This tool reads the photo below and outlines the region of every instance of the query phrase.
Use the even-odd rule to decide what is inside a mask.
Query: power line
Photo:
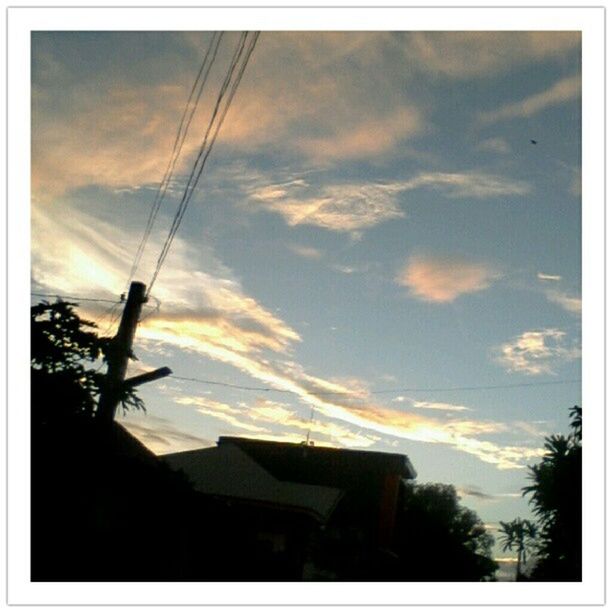
[[[167,237],[162,247],[150,285],[154,283],[168,253],[194,189],[200,176],[213,143],[207,148],[209,136],[216,119],[221,104],[225,95],[234,72],[245,47],[247,32],[242,32],[233,54],[231,61],[220,89],[202,142],[186,183],[182,197],[174,217]]]
[[[57,294],[47,294],[41,293],[31,292],[31,296],[53,298],[65,300],[85,301],[92,302],[104,302],[113,304],[117,304],[117,300],[106,299],[100,298],[89,298],[77,296],[68,296]]]
[[[223,32],[215,32],[209,42],[205,55],[194,82],[184,109],[177,132],[170,157],[163,177],[157,190],[149,215],[145,229],[137,250],[126,286],[128,287],[135,274],[143,254],[157,215],[172,179],[175,167],[182,150],[184,142],[213,64],[216,58],[223,34]],[[198,92],[193,103],[192,102],[196,88]]]
[[[65,301],[84,302],[109,303],[112,305],[107,308],[94,320],[94,324],[99,328],[104,320],[109,316],[109,322],[105,330],[99,335],[106,336],[120,315],[120,311],[114,312],[117,308],[124,300],[123,296],[118,300],[114,300],[99,298],[89,298],[78,296],[68,296],[57,294],[47,294],[32,292],[30,296],[54,298]]]
[[[495,385],[487,385],[444,387],[408,387],[373,390],[367,391],[370,395],[418,392],[439,392],[491,390],[546,386],[581,383],[581,379],[566,379],[568,380],[544,381],[525,383],[515,383]],[[260,387],[248,386],[192,377],[184,377],[172,374],[169,378],[185,381],[249,391],[283,393],[294,393],[291,391],[270,387]],[[58,299],[97,302],[112,303],[111,312],[124,300],[112,300],[100,298],[88,298],[77,296],[65,296],[57,294],[47,294],[32,292],[31,296],[46,297],[54,297]],[[306,390],[308,392],[321,396],[354,396],[357,392],[333,392]],[[162,302],[157,298],[153,297],[156,302],[156,306],[141,321],[159,311]],[[116,313],[109,324],[108,331],[120,313]],[[109,313],[108,309],[100,318],[105,318]]]
[[[253,33],[247,46],[248,32],[244,32],[238,41],[235,52],[218,95],[216,103],[202,143],[188,179],[182,198],[163,246],[150,283],[147,295],[151,290],[163,265],[187,208],[199,181],[235,94],[244,74],[246,67],[254,49],[259,36],[259,32]],[[219,110],[229,88],[229,93],[218,119]],[[238,67],[236,76],[232,84],[232,79]],[[208,140],[212,131],[212,136],[209,144]]]
[[[371,395],[391,394],[414,392],[470,391],[504,389],[543,386],[580,383],[581,379],[568,379],[570,380],[552,381],[546,381],[527,383],[519,383],[495,385],[466,386],[460,387],[409,387],[389,389],[372,390],[368,392]],[[283,393],[294,393],[291,391],[270,387],[252,387],[218,381],[208,380],[191,377],[186,377],[178,376],[173,374],[168,377],[185,381],[249,391]],[[331,392],[307,390],[306,391],[318,396],[354,396],[358,392]]]

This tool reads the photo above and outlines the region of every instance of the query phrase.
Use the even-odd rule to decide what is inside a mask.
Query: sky
[[[407,454],[418,473],[418,481],[454,484],[464,504],[476,511],[494,534],[498,521],[532,516],[520,489],[527,484],[527,466],[540,460],[544,436],[568,431],[568,408],[581,402],[581,124],[581,39],[577,32],[262,32],[173,244],[151,291],[135,341],[132,374],[168,365],[176,376],[139,388],[148,411],[121,415],[119,420],[157,454],[213,445],[220,435],[233,435]],[[32,34],[32,292],[108,300],[112,302],[81,302],[81,312],[98,323],[103,334],[113,333],[131,267],[170,155],[187,98],[212,37],[212,32],[36,32]],[[134,278],[149,285],[238,38],[226,32]]]

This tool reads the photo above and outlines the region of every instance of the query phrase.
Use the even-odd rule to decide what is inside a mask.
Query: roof
[[[396,475],[408,479],[415,479],[417,474],[408,457],[402,454],[332,448],[290,443],[283,443],[246,438],[228,436],[219,438],[218,446],[235,445],[239,447],[279,480],[294,481],[305,483],[336,487],[344,489],[350,486],[362,487],[365,479],[379,480],[388,475]]]
[[[343,493],[337,488],[282,481],[273,476],[237,445],[233,444],[224,444],[219,446],[164,455],[159,457],[172,468],[183,470],[191,481],[196,491],[210,495],[233,498],[260,503],[278,505],[314,516],[319,521],[326,521],[337,504]]]

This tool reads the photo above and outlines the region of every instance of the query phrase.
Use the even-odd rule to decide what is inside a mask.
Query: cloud
[[[549,432],[540,426],[545,422],[541,421],[515,421],[511,424],[513,428],[517,428],[525,432],[530,436],[538,438],[544,438]]]
[[[100,185],[128,187],[159,183],[164,173],[175,135],[174,127],[185,103],[186,94],[182,87],[175,85],[112,85],[106,90],[101,83],[100,87],[70,87],[63,92],[65,105],[73,111],[69,114],[49,116],[47,101],[41,99],[34,93],[32,103],[32,189],[35,194],[48,196],[87,185]],[[199,114],[184,146],[184,157],[177,170],[185,169],[190,154],[198,144],[203,119]]]
[[[548,288],[544,290],[544,294],[548,300],[560,306],[565,310],[573,314],[580,315],[582,311],[582,301],[580,296],[576,295],[572,295],[557,289],[550,289]],[[563,278],[559,275],[545,274],[538,271],[537,278],[547,284],[551,282],[560,282]]]
[[[245,420],[244,411],[233,407],[225,403],[210,399],[197,396],[179,396],[174,398],[175,402],[182,405],[195,406],[198,412],[225,422],[236,428],[251,432],[265,432],[268,430],[258,426]]]
[[[576,343],[568,343],[565,332],[554,328],[527,331],[494,349],[495,360],[505,367],[508,372],[517,372],[529,375],[555,374],[555,370],[559,365],[580,358],[580,350]]]
[[[529,117],[542,111],[550,107],[565,103],[579,97],[581,90],[581,80],[580,76],[573,76],[559,80],[551,87],[539,93],[516,102],[507,104],[495,110],[481,113],[479,118],[482,124],[487,124],[519,117]]]
[[[374,160],[397,153],[398,145],[428,130],[428,107],[417,98],[418,72],[455,78],[500,74],[516,66],[540,60],[560,61],[580,44],[580,33],[390,32],[267,32],[262,35],[216,142],[214,155],[267,153],[274,155],[298,157],[318,166],[346,160]],[[190,87],[210,33],[116,33],[100,35],[95,43],[66,32],[33,37],[32,130],[32,188],[38,198],[61,193],[91,184],[129,190],[159,183],[163,175]],[[219,88],[238,33],[227,33],[187,139],[176,172],[185,173],[191,166],[213,106],[213,93]],[[86,53],[95,57],[95,71],[81,59]],[[147,35],[146,54],[135,40]],[[548,103],[545,99],[529,103],[536,106]],[[64,52],[67,39],[73,52]]]
[[[165,419],[152,416],[144,416],[132,413],[117,417],[120,423],[155,454],[161,454],[211,446],[215,443],[203,438],[181,431]]]
[[[212,345],[245,353],[267,350],[284,353],[301,338],[297,332],[243,291],[241,285],[203,243],[196,250],[178,237],[164,267],[164,272],[155,286],[154,295],[162,301],[163,318],[154,312],[144,320],[158,333],[149,339],[164,339],[164,328],[170,326],[175,334],[184,334],[186,348],[193,342],[208,342]],[[132,260],[133,254],[120,245],[133,243],[128,228],[123,229],[68,206],[62,208],[63,215],[56,214],[54,206],[39,204],[32,209],[32,275],[36,282],[62,294],[91,296],[93,284],[99,297],[116,297],[125,285],[126,277],[125,262]],[[154,260],[150,254],[142,260],[140,274],[142,278],[150,278],[154,267]],[[84,302],[84,311],[95,317],[101,313],[100,308]],[[197,261],[205,259],[208,270],[197,269]],[[162,244],[162,233],[151,238],[158,244]],[[65,215],[70,215],[71,223],[64,223]]]
[[[424,443],[443,444],[472,455],[501,469],[521,468],[532,458],[540,455],[540,449],[521,446],[504,446],[481,438],[505,431],[504,423],[464,419],[437,418],[381,405],[371,400],[366,384],[357,380],[334,380],[311,375],[290,358],[293,346],[301,338],[289,325],[247,294],[229,270],[218,262],[204,243],[199,244],[197,252],[177,237],[154,292],[162,301],[162,309],[141,321],[135,345],[136,354],[140,344],[173,350],[187,351],[228,365],[271,387],[290,394],[298,401],[314,410],[319,418],[313,419],[319,435],[346,445],[368,445],[374,437],[385,436]],[[54,214],[55,208],[37,204],[33,216],[33,269],[37,278],[51,290],[62,293],[80,289],[91,295],[91,276],[99,279],[102,287],[112,295],[124,284],[125,261],[130,259],[121,244],[130,244],[130,230],[107,224],[76,209],[64,206],[62,215]],[[268,436],[267,423],[233,412],[233,406],[204,398],[196,408],[241,430],[257,436]],[[149,432],[149,439],[161,449],[165,443],[159,433]],[[142,265],[145,278],[151,270],[155,261],[145,257]],[[271,418],[260,406],[257,416]],[[79,255],[71,257],[61,256],[74,250]],[[61,222],[69,215],[70,223]],[[294,422],[295,429],[304,431]]]
[[[463,405],[458,405],[450,403],[442,402],[420,401],[413,401],[412,404],[414,408],[423,409],[440,410],[453,412],[454,411],[471,411],[472,409],[467,407]]]
[[[573,296],[560,291],[548,290],[545,294],[548,300],[560,306],[565,310],[573,314],[580,315],[582,311],[582,301],[580,296]]]
[[[289,409],[286,405],[275,402],[260,399],[249,410],[249,415],[253,420],[271,423],[285,427],[296,428],[314,435],[323,436],[333,443],[349,448],[353,447],[364,448],[368,447],[380,440],[378,436],[355,431],[343,425],[330,421],[323,421],[316,419],[306,420],[298,418],[295,412]]]
[[[392,219],[404,216],[396,200],[397,188],[392,185],[358,184],[356,185],[332,185],[316,190],[309,190],[307,185],[300,185],[287,192],[285,197],[278,196],[270,197],[266,195],[272,187],[268,186],[257,189],[251,194],[251,198],[260,208],[280,214],[290,226],[303,225],[312,225],[338,232],[352,232],[362,230]]]
[[[323,255],[321,251],[313,247],[306,246],[297,244],[291,244],[287,246],[291,251],[300,256],[304,258],[313,260],[317,260],[321,259]]]
[[[35,283],[69,295],[91,295],[93,287],[97,297],[110,298],[117,295],[117,289],[123,286],[125,281],[124,262],[133,256],[122,245],[123,241],[108,238],[117,233],[112,225],[77,210],[66,207],[57,207],[34,202],[31,208],[32,256],[32,276]],[[66,224],[67,215],[72,220]]]
[[[115,33],[99,36],[95,45],[84,48],[85,41],[63,33],[33,38],[32,135],[32,187],[37,195],[61,194],[81,186],[96,185],[126,188],[158,184],[163,176],[192,81],[210,34],[148,33],[147,62],[143,62],[133,33]],[[393,152],[398,143],[420,132],[424,123],[421,110],[406,97],[406,74],[402,63],[390,64],[385,55],[391,40],[386,33],[348,33],[266,32],[261,38],[219,134],[215,148],[252,153],[261,150],[297,154],[318,162],[343,159],[370,158]],[[191,167],[214,105],[214,95],[219,89],[238,34],[227,32],[187,137],[176,172],[183,173]],[[94,72],[84,70],[88,64],[75,58],[98,52]],[[73,54],[62,53],[63,44],[70,38]],[[356,82],[348,64],[362,75]],[[159,67],[159,75],[151,76],[151,66]]]
[[[510,153],[510,146],[504,138],[498,137],[482,140],[477,146],[478,150],[502,154]]]
[[[446,303],[451,302],[461,295],[480,291],[489,287],[493,281],[499,277],[499,273],[486,264],[445,257],[415,257],[411,258],[395,279],[399,285],[408,287],[412,295],[424,301],[439,303]]]
[[[266,182],[264,176],[247,183],[244,188],[251,204],[249,210],[257,208],[282,215],[289,226],[306,225],[318,226],[331,231],[352,233],[361,231],[390,220],[406,217],[398,202],[400,193],[418,189],[431,189],[439,192],[446,198],[475,198],[479,199],[529,193],[529,185],[521,181],[509,180],[499,176],[472,172],[458,173],[427,172],[418,174],[410,180],[381,183],[357,183],[324,185],[315,188],[303,179],[280,183]]]
[[[374,433],[426,443],[437,443],[449,445],[456,449],[476,456],[484,462],[491,463],[502,469],[522,468],[528,460],[542,455],[541,449],[521,446],[504,446],[479,438],[483,436],[505,432],[507,428],[506,424],[487,421],[452,419],[437,419],[417,414],[393,409],[371,402],[366,388],[316,377],[305,372],[300,365],[289,361],[271,361],[214,344],[205,337],[187,337],[183,329],[174,330],[170,321],[159,333],[159,327],[153,327],[145,322],[138,332],[143,337],[165,342],[180,348],[192,350],[208,357],[228,364],[276,389],[290,393],[302,402],[327,418],[342,421],[348,425]]]
[[[423,129],[423,119],[415,107],[410,108],[399,108],[391,114],[373,119],[366,119],[356,126],[351,128],[343,127],[324,137],[308,137],[298,142],[299,149],[311,157],[323,160],[330,159],[353,159],[374,157],[393,150],[399,142],[417,134]]]
[[[422,71],[441,75],[448,78],[463,79],[493,75],[497,76],[518,66],[546,60],[562,61],[565,56],[580,45],[581,37],[579,32],[414,32],[406,40],[398,39],[410,63]]]
[[[182,405],[194,406],[198,412],[218,419],[228,423],[234,427],[256,434],[262,438],[269,438],[269,434],[273,436],[286,435],[291,436],[291,441],[299,442],[305,440],[305,433],[296,433],[289,430],[297,430],[308,433],[318,443],[332,444],[336,446],[366,448],[378,441],[380,437],[355,431],[349,427],[330,421],[322,421],[315,418],[307,419],[302,418],[287,404],[258,398],[254,403],[241,402],[237,408],[222,402],[199,396],[180,395],[174,398],[175,402]],[[273,432],[261,425],[274,425],[283,429],[283,433]]]
[[[333,264],[329,267],[334,270],[343,274],[349,275],[359,273],[363,273],[367,272],[370,268],[369,264],[357,265],[351,265]]]
[[[545,281],[558,281],[562,280],[562,276],[558,275],[547,274],[539,272],[537,274],[538,279]]]
[[[475,198],[480,199],[510,195],[524,195],[530,191],[529,185],[522,181],[511,180],[498,176],[473,172],[459,173],[430,172],[421,174],[402,185],[403,190],[427,187],[443,192],[446,197],[453,198]]]
[[[466,485],[457,487],[457,491],[458,495],[465,497],[475,497],[482,500],[489,501],[495,500],[493,499],[496,497],[481,490],[481,488],[474,485]]]

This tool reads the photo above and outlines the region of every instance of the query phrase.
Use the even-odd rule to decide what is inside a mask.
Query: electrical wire
[[[113,326],[120,317],[121,315],[121,311],[117,310],[111,317],[108,325],[104,331],[101,335],[103,336],[107,336],[109,332],[112,328]],[[118,305],[117,303],[113,308],[113,311]]]
[[[77,296],[68,296],[57,294],[47,294],[41,293],[31,292],[30,296],[40,297],[57,298],[55,299],[68,300],[82,301],[95,302],[103,302],[115,304],[116,300],[107,299],[99,298],[89,298]]]
[[[216,103],[201,146],[186,185],[182,198],[163,246],[147,292],[149,294],[156,280],[166,258],[184,215],[199,181],[223,123],[259,37],[259,32],[253,33],[247,46],[248,32],[244,32],[238,41],[235,52],[218,95]],[[229,94],[219,116],[219,111],[229,88]],[[236,76],[233,82],[231,81],[236,71]],[[208,140],[212,131],[212,136],[209,144]]]
[[[150,296],[156,303],[155,307],[150,310],[150,312],[146,313],[144,316],[139,319],[139,323],[141,323],[153,315],[159,312],[161,307],[161,300],[154,296]]]
[[[367,393],[371,395],[391,394],[413,392],[431,392],[492,390],[555,385],[580,383],[581,379],[570,379],[559,381],[546,381],[527,383],[519,383],[495,385],[468,386],[458,387],[409,387],[388,389],[372,390]],[[172,374],[168,377],[179,380],[217,386],[221,386],[241,390],[263,392],[288,393],[294,393],[291,391],[269,387],[255,387],[245,386],[217,381],[188,377],[184,377]],[[355,396],[357,392],[338,392],[310,391],[313,395],[322,396]]]
[[[209,43],[203,60],[195,79],[183,112],[174,142],[171,154],[163,177],[157,190],[149,215],[145,229],[137,250],[126,286],[126,290],[134,276],[139,265],[147,242],[150,236],[157,215],[173,177],[175,167],[182,150],[186,137],[212,67],[215,61],[224,32],[215,32]],[[194,101],[193,99],[196,89],[198,90]]]
[[[162,247],[161,251],[152,280],[149,287],[154,283],[166,257],[182,219],[183,213],[186,209],[200,174],[199,169],[203,168],[207,155],[208,138],[215,122],[222,101],[225,95],[238,62],[244,50],[247,33],[243,32],[240,37],[216,100],[215,105],[196,158],[187,181],[182,197],[174,217],[167,237]]]

